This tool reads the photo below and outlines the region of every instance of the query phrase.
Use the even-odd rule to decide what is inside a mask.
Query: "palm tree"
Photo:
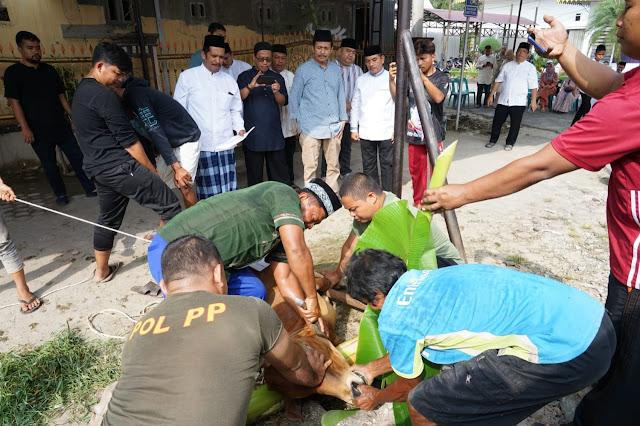
[[[623,13],[625,6],[625,0],[604,0],[598,4],[594,12],[589,17],[589,21],[587,27],[587,32],[593,31],[590,42],[593,46],[601,36],[604,36],[604,45],[613,46],[617,44],[617,34],[616,22],[619,16]],[[619,56],[619,49],[615,48],[616,52]]]

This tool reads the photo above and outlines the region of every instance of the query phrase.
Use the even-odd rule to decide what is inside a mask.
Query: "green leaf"
[[[353,415],[360,410],[358,409],[353,409],[351,410],[332,410],[327,412],[322,416],[321,421],[321,426],[334,426],[344,419]]]
[[[437,188],[443,186],[454,155],[458,140],[456,140],[442,152],[438,158],[437,158],[432,177],[430,183],[429,188]]]
[[[272,391],[268,389],[266,384],[259,386],[253,390],[250,401],[247,418],[247,423],[251,423],[266,412],[283,399],[283,395],[278,392]]]

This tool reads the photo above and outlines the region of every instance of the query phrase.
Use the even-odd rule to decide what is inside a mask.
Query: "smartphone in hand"
[[[543,48],[536,42],[534,36],[533,38],[531,34],[528,37],[528,42],[534,45],[534,46],[540,53],[545,54],[548,52]]]
[[[271,85],[275,83],[277,81],[276,80],[275,76],[272,76],[262,75],[258,77],[257,82],[258,84]]]

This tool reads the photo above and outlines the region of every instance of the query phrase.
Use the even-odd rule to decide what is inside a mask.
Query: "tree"
[[[495,53],[501,49],[502,45],[500,41],[499,41],[495,38],[490,36],[486,38],[481,42],[479,46],[479,50],[480,52],[484,52],[485,46],[489,45]]]
[[[432,6],[436,9],[443,9],[448,10],[449,8],[449,0],[432,0],[431,2]],[[465,4],[464,2],[459,3],[454,0],[451,0],[451,10],[464,10]]]
[[[617,31],[616,22],[619,16],[624,12],[625,4],[625,0],[604,0],[597,5],[594,12],[590,15],[587,27],[587,32],[593,31],[590,42],[592,45],[596,44],[599,38],[604,35],[604,44],[608,46],[613,46],[617,44]],[[618,47],[615,51],[619,52]]]

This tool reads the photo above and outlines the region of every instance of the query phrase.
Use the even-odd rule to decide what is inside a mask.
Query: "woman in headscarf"
[[[567,77],[558,93],[555,101],[553,104],[552,110],[555,112],[564,113],[569,112],[578,96],[578,89],[575,83],[570,79],[572,78]]]
[[[548,97],[556,93],[557,89],[558,78],[558,74],[555,72],[554,65],[552,60],[548,60],[544,71],[540,76],[538,92],[538,96],[539,104],[541,112],[545,112],[548,106]]]

